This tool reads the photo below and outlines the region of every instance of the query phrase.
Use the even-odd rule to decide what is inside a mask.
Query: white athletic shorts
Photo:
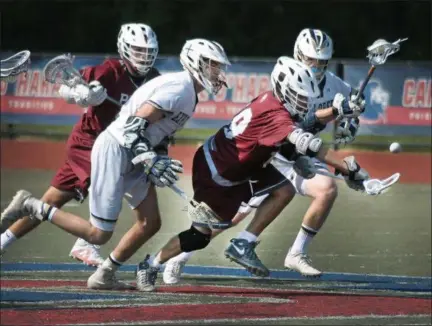
[[[108,131],[104,131],[98,136],[93,147],[91,155],[91,181],[89,195],[90,220],[91,224],[99,229],[106,231],[113,231],[122,207],[122,201],[124,197],[132,209],[136,208],[143,200],[147,195],[150,184],[143,170],[143,165],[135,166],[131,163],[132,157],[132,153],[128,150],[120,145]]]
[[[281,155],[277,155],[272,159],[271,163],[278,171],[288,179],[294,188],[297,194],[305,196],[305,181],[308,179],[305,179],[296,173],[293,167],[294,162],[285,160],[279,156]],[[238,213],[248,213],[259,206],[268,195],[267,194],[260,196],[256,197],[252,197],[248,203],[242,203],[239,209]],[[328,170],[328,166],[317,159],[313,158],[314,163],[316,164],[318,169],[323,169]]]

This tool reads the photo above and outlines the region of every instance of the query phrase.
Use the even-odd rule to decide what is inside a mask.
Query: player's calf
[[[87,221],[77,216],[60,210],[32,196],[32,194],[25,190],[19,190],[16,194],[9,205],[7,207],[2,213],[1,220],[15,221],[24,217],[25,216],[29,216],[40,221],[47,221],[47,220],[72,234],[84,239],[90,243],[99,245],[104,244],[112,237],[112,230],[105,231],[103,228],[99,228],[92,225]]]

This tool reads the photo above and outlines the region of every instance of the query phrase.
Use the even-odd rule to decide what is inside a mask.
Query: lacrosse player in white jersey
[[[315,75],[320,87],[320,96],[314,100],[313,106],[299,126],[304,130],[315,134],[324,129],[327,123],[335,119],[340,121],[337,131],[336,144],[347,144],[354,140],[359,124],[358,116],[365,110],[365,104],[363,99],[355,100],[355,90],[348,84],[327,70],[328,65],[333,53],[333,43],[331,38],[321,30],[311,29],[304,29],[299,34],[294,46],[294,58],[308,65]],[[284,266],[308,276],[320,276],[321,271],[313,267],[307,253],[308,246],[325,221],[337,196],[337,186],[335,180],[329,177],[318,175],[311,179],[305,179],[297,174],[293,168],[293,162],[289,161],[278,153],[271,163],[291,182],[294,191],[298,194],[312,198],[312,202],[304,217],[300,230],[284,261]],[[166,284],[173,284],[178,282],[183,268],[191,256],[192,253],[182,253],[166,263],[163,277]],[[233,221],[234,226],[243,220],[253,209],[258,207],[268,195],[251,198],[248,204],[243,203]],[[327,169],[326,165],[315,159],[316,165],[321,169]],[[257,236],[246,231],[249,235],[248,241],[255,241]],[[358,191],[358,185],[349,182],[348,186]],[[218,230],[212,233],[213,237],[223,231]],[[295,119],[297,112],[290,112]]]
[[[155,78],[138,88],[121,110],[118,117],[97,138],[92,150],[91,161],[91,179],[89,204],[90,212],[90,222],[80,217],[60,210],[34,197],[25,190],[18,191],[12,201],[2,214],[2,219],[16,220],[24,216],[31,216],[42,221],[47,220],[68,232],[93,244],[104,244],[111,238],[122,207],[122,201],[124,197],[135,213],[137,221],[123,237],[115,249],[90,277],[87,284],[91,289],[125,289],[131,286],[117,280],[116,273],[117,269],[160,229],[161,223],[154,184],[159,187],[172,186],[178,179],[177,173],[183,173],[183,168],[181,162],[156,153],[153,149],[165,137],[181,129],[193,113],[198,100],[197,95],[204,89],[216,95],[222,87],[226,87],[225,69],[230,63],[221,44],[203,39],[194,39],[186,42],[180,54],[180,61],[185,71],[165,74]]]

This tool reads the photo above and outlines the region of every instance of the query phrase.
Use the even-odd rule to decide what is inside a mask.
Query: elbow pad
[[[145,131],[149,124],[147,119],[136,116],[130,116],[127,120],[124,127],[124,146],[132,151],[135,156],[143,153],[152,150],[149,140],[145,136]]]
[[[288,137],[288,139],[295,147],[296,152],[300,154],[309,156],[313,157],[317,155],[322,145],[322,140],[316,137],[311,133],[305,131],[297,127]]]

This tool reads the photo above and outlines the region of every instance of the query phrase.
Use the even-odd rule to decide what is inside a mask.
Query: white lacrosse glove
[[[365,109],[365,100],[360,98],[358,100],[355,96],[351,96],[350,100],[344,97],[344,95],[340,93],[337,93],[334,98],[332,105],[333,109],[333,113],[336,118],[353,118],[357,117],[363,113]]]
[[[343,119],[339,124],[336,130],[335,135],[335,144],[340,145],[345,145],[353,142],[355,139],[359,126],[359,121],[358,117],[353,119]]]
[[[350,156],[343,159],[346,164],[349,171],[348,175],[344,174],[337,170],[336,169],[336,174],[340,173],[344,176],[346,184],[352,189],[359,191],[363,191],[365,190],[363,182],[369,179],[369,173],[365,169],[361,168],[359,164],[356,161],[354,156]]]
[[[172,159],[167,156],[159,155],[153,151],[148,151],[138,155],[131,160],[134,165],[141,163],[144,165],[145,171],[149,178],[156,186],[161,187],[170,186],[174,184],[179,180],[177,173],[183,173],[183,167],[181,162],[177,160]]]
[[[67,103],[72,104],[76,104],[75,98],[75,94],[73,89],[68,86],[64,85],[61,85],[59,89],[59,94]]]
[[[107,92],[105,88],[101,85],[99,81],[92,81],[88,86],[80,84],[76,85],[73,89],[73,97],[77,105],[84,107],[93,106],[97,106],[103,103],[107,97]]]

